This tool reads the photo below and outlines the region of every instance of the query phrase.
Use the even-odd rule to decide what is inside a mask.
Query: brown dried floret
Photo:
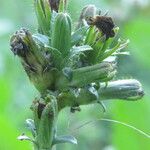
[[[115,35],[115,33],[113,29],[115,26],[115,25],[111,17],[103,16],[99,16],[99,15],[93,18],[92,17],[88,18],[87,23],[90,25],[95,25],[102,33],[102,34],[106,36],[106,40],[107,39],[110,37],[114,37]]]
[[[50,5],[52,10],[56,11],[57,13],[58,11],[59,5],[59,1],[61,0],[49,0]]]

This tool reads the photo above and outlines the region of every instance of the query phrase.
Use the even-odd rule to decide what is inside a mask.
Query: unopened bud
[[[144,92],[142,88],[142,86],[140,82],[134,79],[129,79],[131,80],[121,80],[110,82],[109,82],[107,87],[104,86],[106,85],[100,85],[102,86],[99,90],[99,94],[100,94],[102,99],[121,99],[130,100],[132,101],[140,99],[144,96]]]

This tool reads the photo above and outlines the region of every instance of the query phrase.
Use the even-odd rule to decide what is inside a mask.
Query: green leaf
[[[88,86],[88,91],[95,95],[98,100],[99,96],[99,95],[97,90],[92,86]]]
[[[73,56],[80,53],[87,51],[90,51],[94,49],[90,46],[88,45],[84,45],[82,46],[73,47],[71,50],[71,56]]]
[[[34,122],[34,120],[30,119],[26,119],[26,123],[27,127],[31,132],[33,136],[34,138],[36,134],[36,128]]]
[[[64,12],[64,0],[60,0],[59,5],[58,13],[59,12]]]
[[[51,17],[51,10],[50,5],[48,1],[49,0],[45,0],[43,1],[44,5],[45,15],[48,25],[50,23]]]
[[[103,55],[98,58],[98,61],[101,61],[112,55],[113,53],[118,52],[123,49],[128,45],[129,41],[130,40],[122,41],[119,39],[117,45],[111,49],[107,50]]]
[[[32,34],[33,39],[39,44],[43,46],[45,45],[49,45],[49,37],[45,35],[38,33],[33,35]]]
[[[114,28],[114,32],[115,32],[115,37],[112,38],[110,38],[106,40],[106,36],[105,39],[103,40],[103,46],[101,48],[100,52],[99,52],[98,57],[101,55],[108,49],[116,36],[119,30],[119,27]],[[106,41],[105,40],[106,40]],[[105,41],[105,42],[104,42]]]
[[[102,49],[106,39],[106,36],[101,36],[97,41],[95,44],[94,46],[93,44],[93,48],[97,50],[98,52],[99,53],[100,53]]]
[[[104,51],[109,48],[109,47],[113,41],[116,36],[117,36],[119,29],[119,27],[116,27],[113,29],[115,33],[115,36],[111,38],[107,39],[107,40],[104,45],[103,48],[102,52],[103,51]]]
[[[80,28],[73,33],[71,37],[71,46],[77,45],[80,41],[82,41],[88,29],[88,27],[86,26],[84,26]]]
[[[17,139],[21,141],[26,140],[27,141],[34,142],[33,139],[32,139],[29,137],[23,134],[19,136],[18,137]]]
[[[111,54],[115,56],[120,55],[130,55],[130,52],[114,52],[116,53]]]
[[[46,35],[49,35],[50,31],[50,23],[51,15],[50,6],[48,6],[48,2],[44,1],[44,2],[40,0],[35,0],[34,5],[37,18],[39,27],[39,32]]]
[[[99,54],[102,54],[108,49],[114,38],[110,38],[106,41],[105,41],[103,46],[101,50],[101,53]]]
[[[53,145],[62,143],[66,143],[77,144],[77,139],[75,137],[68,135],[64,135],[66,136],[59,136],[54,139],[53,144]]]
[[[45,34],[44,31],[46,30],[45,25],[46,24],[45,19],[44,13],[40,4],[39,0],[35,0],[35,1],[34,5],[37,18],[39,27],[39,29],[41,32],[41,33]]]
[[[94,26],[90,26],[90,27],[87,34],[85,41],[85,44],[91,45],[95,42],[96,38],[95,26],[94,28]]]
[[[97,58],[100,57],[98,56],[102,54],[102,49],[105,43],[106,37],[107,36],[101,36],[97,41],[95,44],[95,45],[92,46],[94,50],[90,55],[89,53],[89,60],[92,62],[97,63],[98,62]]]
[[[63,60],[62,54],[55,48],[48,46],[47,47],[46,45],[45,50],[49,51],[52,56],[53,61],[56,68],[58,69],[62,68],[62,63],[61,63]]]
[[[62,70],[63,74],[67,77],[67,79],[71,81],[73,73],[72,75],[72,69],[68,67],[66,67]]]

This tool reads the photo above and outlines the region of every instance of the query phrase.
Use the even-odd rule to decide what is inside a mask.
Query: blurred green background
[[[135,78],[141,81],[145,90],[145,97],[140,101],[135,102],[119,101],[114,100],[105,102],[107,107],[107,111],[104,115],[100,106],[98,105],[86,106],[82,107],[82,111],[71,115],[68,108],[62,111],[59,117],[58,126],[58,132],[61,134],[67,134],[72,133],[78,140],[78,145],[73,145],[65,144],[56,146],[58,150],[116,150],[150,150],[150,139],[127,127],[109,122],[97,121],[82,128],[78,130],[73,130],[87,121],[100,119],[101,117],[105,118],[109,118],[125,122],[138,128],[149,134],[150,134],[150,57],[150,2],[147,0],[75,0],[69,0],[69,12],[75,22],[77,22],[80,12],[84,5],[90,4],[94,4],[101,10],[103,15],[108,9],[109,15],[113,17],[116,23],[120,28],[120,36],[125,39],[129,38],[131,42],[128,48],[131,54],[130,56],[119,57],[118,72],[117,78],[120,79]],[[1,0],[0,3],[0,150],[32,150],[30,142],[21,142],[17,140],[17,136],[22,133],[26,133],[30,135],[26,129],[24,121],[28,118],[32,118],[32,114],[29,108],[31,104],[31,102],[38,93],[30,83],[24,71],[23,70],[18,58],[13,55],[10,50],[9,43],[10,36],[17,30],[22,27],[29,28],[32,32],[36,32],[37,23],[34,12],[32,0]]]

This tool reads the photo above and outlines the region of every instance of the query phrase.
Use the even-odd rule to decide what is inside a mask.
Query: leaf
[[[64,12],[66,7],[65,6],[65,0],[60,0],[59,3],[59,7],[58,12]]]
[[[82,52],[94,50],[93,49],[91,46],[87,45],[82,45],[84,46],[73,47],[71,50],[71,56],[73,56]]]
[[[36,130],[34,122],[32,119],[26,119],[26,123],[27,127],[32,133],[32,134],[35,138],[36,132],[35,130]]]
[[[112,55],[114,54],[112,53],[118,52],[123,49],[128,45],[129,41],[130,40],[122,41],[119,39],[118,42],[115,47],[111,48],[113,49],[108,49],[104,54],[100,56],[98,60],[101,61]]]
[[[98,40],[93,46],[93,48],[97,50],[98,52],[99,50],[99,54],[100,53],[102,49],[104,44],[105,44],[106,36],[104,35],[105,36],[101,36]]]
[[[80,88],[70,88],[71,93],[72,93],[77,99],[79,95],[81,90]]]
[[[97,100],[99,97],[99,95],[97,90],[92,86],[88,86],[88,91],[96,96]]]
[[[115,51],[119,51],[127,47],[130,41],[128,38],[126,41],[119,41],[119,40],[117,41],[121,43],[117,50]]]
[[[51,16],[51,8],[49,4],[48,0],[44,0],[43,3],[44,5],[45,15],[47,23],[48,24],[50,24]]]
[[[18,138],[17,139],[22,141],[23,140],[30,140],[30,138],[23,134],[23,135],[18,136]]]
[[[86,26],[84,26],[80,28],[73,33],[71,37],[71,46],[77,45],[80,41],[82,41],[88,29],[88,27]]]
[[[49,37],[45,35],[38,33],[33,35],[32,34],[33,39],[39,43],[39,44],[44,46],[45,45],[49,45]]]
[[[56,16],[57,18],[58,13],[54,11],[53,11],[51,15],[51,23],[50,21],[51,30],[53,30],[54,23],[55,21]]]
[[[85,44],[91,45],[95,42],[96,38],[96,33],[98,32],[95,31],[95,27],[93,26],[91,26],[88,31],[85,41]]]
[[[103,44],[101,50],[99,51],[98,58],[102,53],[104,53],[110,46],[116,36],[119,30],[119,27],[114,28],[114,32],[115,32],[115,37],[112,38],[110,38],[106,40],[106,36],[104,35],[104,37],[105,37],[103,41]],[[106,40],[106,41],[105,40]]]
[[[44,12],[42,8],[41,2],[38,1],[40,0],[35,0],[35,3],[34,4],[37,18],[40,30],[40,32],[41,30],[43,34],[48,35],[48,31],[50,26],[48,27],[45,17]]]
[[[72,75],[72,69],[68,67],[66,67],[62,70],[63,72],[63,73],[67,78],[70,82],[71,81],[73,73]]]
[[[108,49],[114,38],[110,38],[105,41],[101,50],[101,53],[103,53]],[[105,37],[106,37],[106,36],[105,35]]]
[[[66,136],[59,136],[54,139],[53,144],[53,145],[57,144],[64,143],[77,144],[77,139],[75,137],[68,135],[64,135]]]
[[[114,55],[112,55],[108,57],[105,59],[105,62],[108,62],[112,64],[116,64],[117,62],[117,57]]]
[[[18,137],[17,139],[21,141],[26,140],[34,143],[34,140],[33,140],[24,134],[23,134],[19,136]]]
[[[97,62],[97,58],[103,53],[103,50],[102,50],[104,46],[106,40],[106,36],[104,35],[105,36],[101,36],[92,47],[93,47],[94,51],[93,51],[92,55],[89,55],[89,60],[90,60],[95,63]]]
[[[119,55],[130,55],[130,52],[116,52],[112,54],[116,56]]]
[[[109,47],[118,33],[119,29],[119,27],[116,27],[113,29],[115,33],[115,36],[113,38],[109,38],[105,43],[103,48],[104,52],[108,47],[109,49]]]
[[[54,63],[56,68],[60,69],[61,67],[62,69],[62,63],[61,63],[63,60],[61,52],[60,52],[55,48],[48,46],[47,47],[46,45],[45,50],[47,50],[51,53],[53,60]]]

